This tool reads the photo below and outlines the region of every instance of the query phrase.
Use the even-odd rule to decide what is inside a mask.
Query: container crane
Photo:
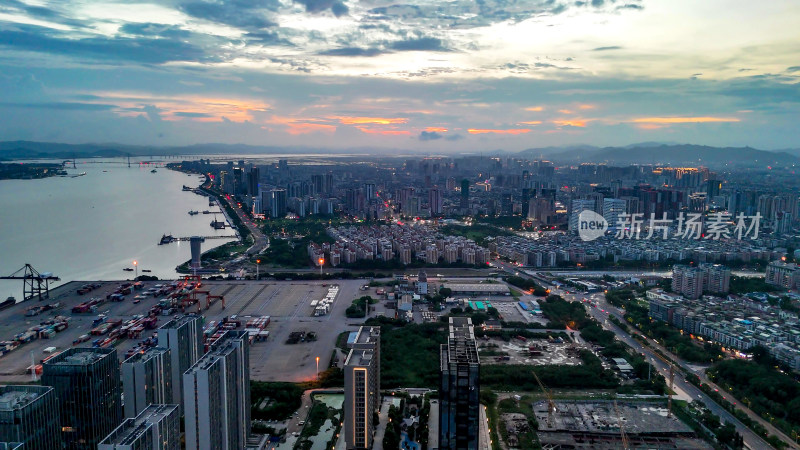
[[[28,300],[34,297],[38,297],[39,301],[49,298],[49,281],[60,281],[59,277],[55,276],[51,273],[40,273],[29,264],[25,264],[22,268],[8,276],[2,276],[0,279],[15,280],[22,279],[24,284],[23,293],[23,300]]]

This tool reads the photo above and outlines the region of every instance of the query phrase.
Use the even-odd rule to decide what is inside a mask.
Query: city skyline
[[[0,6],[0,85],[7,94],[0,107],[7,119],[0,130],[1,138],[75,143],[96,142],[149,145],[182,145],[207,142],[240,143],[257,145],[397,148],[442,152],[521,149],[568,144],[619,145],[650,141],[779,149],[796,147],[797,131],[792,121],[799,109],[797,50],[792,26],[800,12],[787,1],[762,5],[716,1],[703,3],[634,1],[488,3],[415,1],[407,3],[328,1],[267,2],[260,8],[245,2],[176,1],[135,4],[112,2],[69,2],[58,6],[16,0]]]

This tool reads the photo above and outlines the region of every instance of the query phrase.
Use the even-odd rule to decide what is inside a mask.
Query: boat
[[[223,221],[219,221],[215,218],[210,224],[211,227],[215,229],[222,229],[226,228],[227,223]]]
[[[195,210],[193,210],[188,212],[189,215],[195,215],[199,214],[199,212]]]
[[[152,169],[151,172],[152,173],[157,173],[157,170],[156,169]]]
[[[2,310],[12,306],[16,304],[16,300],[13,296],[9,296],[6,300],[0,303],[0,310]]]
[[[185,185],[183,185],[182,188],[183,191],[190,191],[193,189]]]
[[[125,268],[122,270],[129,272],[134,271],[134,269],[127,267],[129,268]]]
[[[174,241],[175,239],[172,235],[168,235],[164,234],[160,240],[159,245],[168,244]]]
[[[82,172],[82,173],[71,175],[71,178],[76,178],[81,176],[85,176],[86,174],[86,172]]]
[[[153,272],[151,271],[153,270],[148,269],[143,269],[142,272],[147,273]]]
[[[211,211],[207,210],[205,210],[201,213],[206,214],[211,214]]]

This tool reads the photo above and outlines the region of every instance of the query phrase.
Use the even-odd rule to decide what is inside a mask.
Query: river
[[[181,189],[183,185],[195,187],[201,183],[200,177],[172,171],[158,165],[144,165],[132,160],[132,167],[120,159],[77,160],[77,169],[67,169],[72,174],[86,172],[85,177],[57,177],[35,180],[0,180],[0,275],[7,276],[29,263],[40,272],[51,272],[62,279],[58,284],[74,280],[107,280],[132,279],[136,273],[123,271],[127,267],[134,268],[133,261],[138,261],[139,274],[170,278],[176,277],[175,267],[190,258],[189,242],[157,245],[163,233],[171,234],[176,237],[234,235],[233,229],[215,230],[209,227],[214,215],[189,215],[187,211],[220,210],[209,206],[207,198]],[[0,280],[0,301],[11,295],[21,301],[23,285],[21,280]],[[203,244],[204,251],[227,242],[232,239],[210,239]]]

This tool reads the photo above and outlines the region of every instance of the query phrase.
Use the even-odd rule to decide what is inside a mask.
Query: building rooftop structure
[[[15,389],[15,386],[2,386],[0,389],[0,411],[6,411],[10,410],[21,409],[40,397],[41,393],[26,391]]]
[[[67,350],[55,357],[47,361],[46,364],[50,364],[54,366],[85,366],[93,364],[115,351],[114,349],[100,348],[72,348]]]
[[[171,404],[165,405],[152,404],[146,408],[135,418],[128,418],[107,437],[99,444],[104,445],[129,445],[141,438],[151,427],[160,422],[170,415],[176,413],[179,407]]]
[[[447,349],[447,360],[442,362],[442,364],[451,363],[458,363],[479,364],[478,352],[473,329],[471,319],[467,317],[451,317],[450,322]]]

